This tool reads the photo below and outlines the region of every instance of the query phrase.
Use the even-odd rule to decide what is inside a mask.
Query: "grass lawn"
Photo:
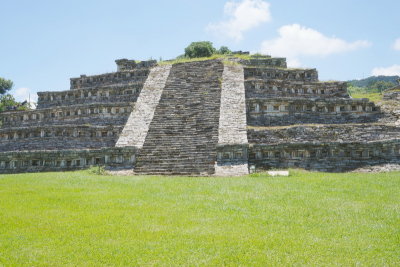
[[[50,266],[69,265],[101,266],[120,265],[249,265],[254,266],[277,265],[351,265],[400,266],[400,173],[366,174],[333,174],[293,171],[290,177],[268,177],[260,174],[238,178],[204,178],[137,176],[130,177],[98,176],[86,171],[65,173],[48,173],[9,175],[0,175],[0,265]]]
[[[382,94],[378,93],[353,93],[352,96],[354,98],[367,98],[371,101],[376,103],[382,100],[383,96]]]

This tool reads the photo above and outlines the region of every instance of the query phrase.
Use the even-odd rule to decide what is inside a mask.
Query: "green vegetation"
[[[249,55],[235,54],[226,46],[221,46],[218,50],[213,46],[212,42],[206,41],[202,41],[200,42],[192,42],[189,46],[185,48],[185,53],[175,58],[177,59],[164,61],[160,60],[162,64],[171,64],[187,62],[199,61],[216,59],[232,57],[232,56],[241,58],[248,59],[252,56]]]
[[[348,90],[349,94],[354,98],[368,98],[374,102],[378,102],[382,100],[383,95],[383,91],[392,88],[396,86],[396,80],[400,77],[396,76],[375,76],[364,79],[348,81],[348,86],[349,84]]]
[[[172,64],[185,63],[190,62],[194,62],[210,60],[220,59],[222,60],[234,57],[244,59],[250,59],[251,57],[251,55],[236,54],[227,54],[223,55],[219,54],[215,54],[209,57],[195,58],[177,57],[176,59],[172,60],[170,60],[162,61],[158,63],[159,65]]]
[[[221,46],[219,50],[218,49],[217,54],[223,55],[227,54],[231,54],[232,52],[229,48],[225,46]]]
[[[13,84],[14,83],[10,80],[7,80],[3,78],[0,77],[0,95],[4,94],[12,88]]]
[[[258,53],[253,55],[247,54],[241,52],[232,52],[227,46],[221,46],[218,50],[213,46],[212,42],[206,41],[202,41],[200,42],[192,42],[189,46],[185,48],[185,53],[171,60],[167,60],[163,61],[161,57],[160,59],[158,65],[172,64],[192,62],[202,61],[209,60],[222,59],[222,60],[234,57],[246,60],[256,57],[271,57],[264,55]]]
[[[210,57],[214,55],[222,55],[231,54],[231,50],[227,47],[222,45],[218,51],[215,47],[214,49],[212,42],[206,41],[203,41],[199,42],[192,42],[189,46],[185,48],[185,54],[182,56],[180,56],[176,59],[183,58],[190,58],[188,59],[199,58]]]
[[[189,46],[185,48],[185,54],[184,54],[186,58],[196,58],[209,57],[216,53],[216,49],[214,48],[212,43],[208,41],[204,41],[200,42],[192,42]]]
[[[399,266],[400,260],[400,173],[366,174],[333,174],[296,171],[289,177],[272,178],[262,174],[232,178],[199,177],[171,177],[139,176],[127,177],[99,176],[87,171],[65,173],[48,173],[9,175],[0,175],[0,265],[11,266],[75,266],[190,265],[215,266],[228,265],[261,266],[300,265],[329,266]]]
[[[9,94],[4,94],[8,91],[13,87],[13,82],[0,77],[0,112],[10,109],[20,110],[24,110],[28,109],[28,103],[24,102],[25,103],[21,103],[17,102],[13,96]]]
[[[348,93],[354,98],[367,98],[371,101],[376,103],[377,102],[381,101],[383,97],[382,93],[378,92],[376,91],[378,90],[367,89],[369,88],[357,87],[349,86],[348,89]]]
[[[170,64],[174,64],[192,62],[202,61],[211,60],[225,58],[225,56],[221,55],[216,55],[216,54],[209,57],[195,58],[177,57],[176,59],[172,60],[170,60],[162,61],[158,63],[159,65]]]
[[[398,76],[372,76],[367,78],[358,80],[352,80],[348,81],[349,85],[351,85],[357,87],[369,87],[370,85],[380,81],[382,82],[394,84],[397,84],[397,82],[400,77]]]
[[[0,95],[0,112],[5,111],[10,109],[17,110],[28,110],[29,108],[29,104],[26,102],[21,103],[16,101],[14,97],[13,96],[9,94],[4,94],[6,95]]]

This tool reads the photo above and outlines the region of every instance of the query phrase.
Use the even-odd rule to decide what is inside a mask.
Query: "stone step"
[[[133,110],[129,117],[127,122],[115,146],[120,147],[132,146],[140,149],[143,146],[149,127],[154,115],[155,109],[159,102],[163,90],[171,69],[171,65],[166,65],[164,66],[159,66],[152,68],[148,77],[145,83]]]
[[[214,173],[214,166],[216,158],[216,147],[218,140],[218,127],[221,89],[220,84],[223,68],[222,61],[205,61],[174,65],[171,70],[160,100],[155,111],[145,142],[137,157],[135,172],[146,174],[180,174],[184,175],[205,173],[210,174]]]

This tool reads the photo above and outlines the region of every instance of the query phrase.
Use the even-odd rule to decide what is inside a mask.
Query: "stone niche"
[[[248,159],[248,145],[246,144],[239,144],[235,145],[218,145],[217,148],[217,165],[234,164],[240,164],[247,163]]]

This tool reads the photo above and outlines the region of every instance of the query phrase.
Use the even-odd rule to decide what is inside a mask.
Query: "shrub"
[[[200,42],[192,42],[189,46],[185,48],[185,57],[190,58],[210,57],[211,56],[216,53],[216,49],[214,48],[212,43],[208,41],[202,41]]]
[[[217,53],[222,55],[226,54],[230,54],[231,52],[231,51],[228,47],[224,46],[221,46],[219,50],[218,49]]]

